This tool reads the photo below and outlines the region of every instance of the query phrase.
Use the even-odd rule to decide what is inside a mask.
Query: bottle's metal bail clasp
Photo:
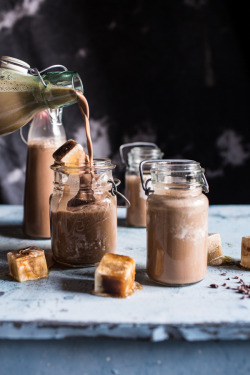
[[[120,180],[115,178],[114,180],[108,180],[108,182],[112,184],[111,189],[109,192],[110,192],[112,196],[118,195],[124,199],[126,203],[126,205],[124,206],[118,206],[118,208],[128,208],[130,207],[130,203],[128,199],[121,193],[117,190],[117,188],[120,184],[121,182]]]
[[[2,58],[0,60],[3,64],[7,65],[10,63],[16,66],[27,70],[30,74],[34,76],[38,76],[40,80],[45,88],[47,87],[47,85],[44,81],[41,75],[42,74],[47,71],[51,69],[58,68],[63,70],[66,71],[68,70],[65,66],[61,65],[53,65],[48,67],[41,71],[40,71],[36,68],[31,68],[28,66],[12,60],[10,61],[9,62],[7,58],[6,60]]]
[[[124,149],[129,148],[140,146],[144,147],[149,146],[150,146],[154,148],[158,148],[158,147],[155,143],[147,142],[131,142],[133,143],[128,143],[121,145],[119,149],[121,161],[122,161],[122,164],[127,164],[127,162],[124,157]]]
[[[63,70],[64,71],[68,71],[68,70],[65,66],[61,65],[53,65],[46,68],[39,72],[37,68],[30,68],[29,70],[32,75],[37,75],[44,86],[46,89],[47,85],[44,81],[41,75],[42,74],[46,72],[51,69],[57,68],[58,70],[58,68]]]

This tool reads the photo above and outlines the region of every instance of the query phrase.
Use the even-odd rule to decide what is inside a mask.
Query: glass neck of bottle
[[[70,71],[65,71],[61,72],[49,72],[42,75],[42,77],[47,87],[42,86],[41,81],[39,84],[44,95],[44,99],[47,103],[49,108],[53,108],[64,107],[74,103],[77,101],[77,91],[83,92],[83,87],[81,79],[78,73]]]
[[[52,126],[61,126],[62,124],[62,116],[63,110],[60,106],[59,108],[53,109],[49,109],[48,111],[50,122]]]

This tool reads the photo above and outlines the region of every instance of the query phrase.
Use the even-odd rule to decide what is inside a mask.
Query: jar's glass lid
[[[162,171],[162,172],[166,171],[167,172],[168,170],[173,172],[190,171],[199,171],[202,169],[200,163],[193,160],[183,159],[165,159],[165,160],[154,162],[152,160],[151,168],[152,172],[154,170]]]
[[[193,160],[183,159],[164,159],[160,160],[144,160],[140,165],[140,171],[142,186],[147,195],[150,191],[144,183],[142,176],[143,176],[143,167],[145,164],[150,166],[151,179],[153,184],[167,189],[189,188],[202,187],[204,192],[208,192],[209,188],[204,174],[205,170],[201,167],[200,163]]]
[[[119,150],[122,163],[124,164],[139,163],[143,160],[146,159],[158,159],[162,158],[163,154],[162,152],[156,144],[151,142],[133,142],[131,143],[127,143],[120,146]]]

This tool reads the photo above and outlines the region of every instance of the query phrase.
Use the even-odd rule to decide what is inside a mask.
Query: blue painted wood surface
[[[125,223],[125,211],[118,208],[118,241],[117,252],[134,257],[137,264],[136,278],[143,286],[143,290],[137,292],[128,299],[115,299],[92,296],[94,268],[76,269],[52,268],[48,279],[33,282],[19,283],[14,281],[9,277],[6,256],[7,251],[25,247],[34,244],[50,252],[50,240],[31,240],[24,237],[21,228],[23,210],[21,206],[0,206],[0,339],[44,339],[72,337],[104,337],[140,339],[163,341],[173,337],[189,341],[224,340],[246,340],[250,338],[250,299],[240,300],[241,295],[232,290],[228,290],[221,286],[217,289],[208,288],[211,283],[221,284],[225,282],[235,287],[237,280],[232,279],[236,274],[250,284],[250,272],[234,266],[220,267],[209,267],[205,280],[189,287],[179,288],[163,287],[155,284],[148,279],[145,272],[146,248],[146,230],[139,228],[128,228]],[[209,231],[221,233],[224,254],[240,260],[240,251],[241,237],[250,234],[250,206],[211,206],[209,216]],[[227,272],[227,276],[222,276],[221,272]],[[228,276],[231,281],[225,281]]]
[[[185,342],[174,340],[156,343],[140,341],[105,339],[80,339],[76,339],[31,341],[9,340],[0,341],[0,358],[1,364],[0,371],[1,375],[250,375],[250,358],[249,354],[250,346],[250,341],[232,342]]]

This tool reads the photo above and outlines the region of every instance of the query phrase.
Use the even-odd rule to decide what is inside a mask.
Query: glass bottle
[[[166,160],[158,161],[148,160],[142,162],[140,166],[141,178],[143,188],[148,196],[147,203],[147,272],[149,277],[156,282],[168,285],[179,286],[195,283],[203,279],[206,275],[207,263],[207,243],[208,221],[208,199],[201,191],[208,192],[208,185],[204,174],[204,170],[198,162],[190,160]],[[150,171],[152,182],[152,188],[147,188],[142,178],[143,164],[151,163]]]
[[[131,143],[125,144],[120,147],[120,153],[122,162],[128,166],[126,166],[125,181],[125,194],[130,202],[130,207],[127,208],[126,220],[128,225],[138,227],[146,227],[146,198],[143,190],[141,186],[139,171],[139,166],[142,161],[146,159],[159,159],[163,157],[163,154],[156,144],[152,143],[144,142],[135,142]],[[149,169],[146,165],[144,168],[144,179],[147,179],[149,176]],[[127,163],[126,162],[124,156],[124,149],[131,148],[127,155]]]
[[[83,92],[82,82],[78,74],[71,71],[39,73],[37,69],[31,69],[28,64],[20,60],[6,56],[0,58],[1,65],[0,66],[0,135],[10,133],[20,128],[31,120],[36,113],[49,108],[53,109],[75,103],[77,100],[77,90]],[[39,75],[32,75],[27,72],[31,72]]]
[[[28,135],[28,141],[25,188],[24,203],[24,214],[23,229],[25,234],[30,237],[39,238],[50,238],[49,198],[53,190],[53,171],[49,168],[53,162],[53,152],[66,141],[65,131],[61,121],[62,113],[62,109],[55,109],[40,112],[35,116],[31,124]]]
[[[78,167],[63,166],[54,164],[50,167],[54,170],[54,188],[50,203],[51,219],[51,228],[52,250],[53,256],[56,262],[73,267],[83,267],[97,264],[106,252],[114,253],[116,249],[117,223],[117,202],[113,187],[114,183],[112,176],[112,171],[115,167],[109,159],[94,159],[93,165],[85,164]]]

